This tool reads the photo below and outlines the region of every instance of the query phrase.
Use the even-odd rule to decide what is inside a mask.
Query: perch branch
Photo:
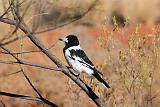
[[[47,49],[39,40],[30,30],[27,26],[23,20],[23,19],[20,14],[16,11],[16,8],[13,8],[12,7],[13,11],[14,12],[12,12],[16,21],[16,22],[8,19],[7,20],[1,19],[0,20],[1,21],[5,23],[6,23],[17,26],[23,31],[32,42],[49,58],[60,68],[62,68],[62,72],[76,83],[78,86],[82,88],[82,89],[89,97],[90,98],[94,101],[97,106],[102,107],[106,107],[105,103],[92,91],[92,89],[79,78],[77,78],[77,76],[68,69],[67,68],[61,61],[48,50]],[[58,26],[59,27],[53,28],[56,29],[62,27],[70,23],[72,23],[81,18],[86,14],[93,8],[95,4],[93,4],[88,10],[87,12],[80,16],[77,16],[77,18],[66,24]],[[46,32],[54,29],[48,29],[50,30],[39,32],[36,33],[41,33]],[[12,3],[13,7],[15,7],[14,1],[12,1]],[[15,57],[15,60],[16,58],[18,62],[22,61],[20,60]],[[17,21],[18,23],[19,21],[18,25],[17,25]],[[99,0],[95,0],[97,1]]]

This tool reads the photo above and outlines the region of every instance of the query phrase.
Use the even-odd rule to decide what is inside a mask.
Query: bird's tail
[[[110,87],[100,76],[97,72],[98,71],[94,71],[94,73],[92,75],[100,82],[107,88],[111,88]]]

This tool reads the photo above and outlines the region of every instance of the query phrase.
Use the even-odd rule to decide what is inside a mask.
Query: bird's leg
[[[76,78],[79,79],[80,73],[76,74],[78,75],[74,75],[78,77]],[[69,66],[65,66],[69,69],[71,69],[73,68]]]
[[[69,69],[71,69],[73,67],[67,66],[65,66]]]
[[[75,76],[79,77],[80,75],[80,73],[79,73]]]
[[[75,76],[79,77],[80,75],[80,73],[79,73]]]
[[[78,80],[80,76],[80,73],[79,73],[76,75],[77,77]]]

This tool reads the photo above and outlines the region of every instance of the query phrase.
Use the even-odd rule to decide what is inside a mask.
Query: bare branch
[[[75,17],[74,19],[68,22],[57,26],[53,28],[42,31],[36,32],[30,32],[30,34],[27,34],[23,36],[22,37],[23,38],[31,34],[31,33],[34,34],[38,34],[47,32],[53,30],[63,27],[69,24],[73,23],[78,20],[85,16],[96,4],[98,0],[94,0],[96,1],[89,7],[87,11],[80,15]],[[16,25],[16,21],[6,18],[0,18],[0,21],[11,25]],[[7,42],[0,44],[1,45],[6,45],[11,43],[20,39],[21,37],[17,37],[19,38],[16,38]]]
[[[16,74],[22,71],[18,71],[16,72],[10,73],[8,74],[0,75],[0,77],[6,77],[11,75]]]
[[[0,44],[2,46],[10,44],[13,42],[14,42],[20,39],[28,36],[27,34],[23,35],[22,35],[15,38],[6,42]]]
[[[21,60],[21,62],[17,62],[7,61],[0,61],[0,63],[11,64],[22,64],[31,66],[38,67],[51,70],[58,71],[62,71],[64,69],[61,68],[53,67],[40,64],[33,63],[24,61]]]
[[[32,35],[28,35],[29,39],[45,54],[59,67],[61,68],[65,68],[61,71],[65,74],[70,78],[85,91],[88,96],[98,105],[96,106],[102,107],[106,107],[106,106],[99,98],[92,90],[92,89],[85,84],[81,79],[76,77],[72,72],[68,70],[64,64],[48,50],[46,48],[39,40],[37,37],[32,34],[31,33],[31,32],[27,26],[26,27],[25,22],[24,24],[22,20],[22,23],[19,24],[19,28],[26,34],[30,34]]]
[[[38,28],[39,27],[39,23],[41,19],[41,16],[38,15],[38,17],[33,17],[32,32],[35,32]],[[40,3],[39,7],[38,4],[35,9],[35,15],[39,14],[44,13],[42,12],[42,4]],[[40,1],[41,2],[41,1]],[[44,15],[44,14],[43,15]]]
[[[32,0],[30,0],[30,1],[26,7],[23,13],[22,14],[22,19],[26,14],[26,13],[31,5],[35,3],[34,1],[32,4]],[[28,0],[24,0],[24,2],[26,1]],[[17,5],[17,7],[18,7],[18,6]]]
[[[0,99],[0,101],[4,107],[6,107],[6,106]]]
[[[37,89],[34,87],[26,73],[24,72],[22,68],[21,69],[21,70],[26,79],[30,85],[40,98],[43,98]],[[3,47],[0,47],[9,53],[11,55],[19,62],[22,62],[20,61],[22,60],[17,57],[11,52],[7,49]]]
[[[28,24],[30,20],[38,16],[49,14],[50,13],[43,13],[39,14],[36,14],[28,19],[26,22],[26,24]],[[33,31],[34,31],[34,30],[33,29]]]
[[[13,94],[5,92],[0,91],[0,95],[5,95],[6,96],[18,98],[23,99],[31,100],[38,101],[43,101],[41,99],[28,96],[21,95],[15,94]]]
[[[58,107],[58,106],[47,100],[46,99],[34,97],[22,95],[9,93],[0,91],[0,95],[12,97],[22,99],[30,100],[42,102],[49,105],[53,107]]]
[[[25,72],[24,72],[22,68],[21,67],[21,71],[30,85],[40,98],[41,99],[48,101],[49,100],[44,99],[40,93],[39,92],[34,86],[31,82],[29,78]],[[17,57],[11,52],[7,49],[1,46],[2,49],[6,51],[11,55],[19,62],[24,62],[22,60]]]
[[[4,17],[2,16],[5,16],[9,11],[11,7],[11,4],[6,10],[0,17],[0,19]]]
[[[0,18],[0,21],[5,23],[8,24],[12,25],[16,25],[16,22],[13,20],[6,18]]]
[[[48,50],[47,49],[40,41],[30,30],[26,25],[24,22],[22,17],[15,8],[11,8],[13,12],[12,12],[15,19],[16,19],[16,23],[14,25],[12,22],[12,25],[18,26],[27,36],[44,54],[49,57],[51,61],[52,60],[60,69],[61,67],[61,71],[71,79],[80,87],[81,87],[84,92],[86,92],[86,93],[89,97],[90,98],[94,101],[97,106],[102,107],[106,107],[105,103],[100,99],[99,98],[92,90],[92,89],[79,78],[73,73],[68,69],[67,68],[61,61]],[[71,21],[62,25],[56,27],[56,28],[45,30],[47,31],[36,32],[36,34],[39,33],[47,32],[48,31],[59,28],[60,27],[62,27],[68,24],[72,23],[81,18],[89,12],[94,6],[96,2],[85,12],[85,13],[76,17]],[[5,49],[5,48],[1,46],[1,48],[5,50],[13,56],[17,61],[22,63],[23,61],[15,56],[13,53],[11,53]],[[13,7],[15,7],[14,1],[12,1],[12,3]],[[16,24],[18,21],[18,25]],[[95,0],[97,1],[99,0]]]
[[[0,40],[0,44],[5,40],[11,38],[12,37],[15,32],[16,34],[17,29],[18,31],[18,26],[14,26],[16,27],[13,29],[6,35]]]
[[[11,10],[11,4],[9,4],[9,6],[5,11],[0,17],[0,19],[4,17],[7,13],[11,11],[10,8]],[[28,0],[25,0],[23,1],[16,6],[16,7],[20,7],[23,3],[27,1]]]
[[[43,52],[41,51],[33,51],[35,50],[31,51],[21,52],[11,52],[14,54],[18,54],[16,55],[21,54],[28,54],[36,52]],[[46,49],[49,50],[54,46],[56,45],[54,44],[56,44],[58,40],[56,40],[56,41],[53,45]],[[0,51],[0,53],[6,54],[10,54],[7,52]],[[0,45],[2,45],[2,46],[7,44],[4,43]],[[21,39],[21,38],[20,37],[20,39]]]
[[[98,0],[95,0],[93,4],[82,14],[74,17],[73,20],[70,21],[66,23],[56,26],[56,27],[45,30],[37,32],[33,32],[34,34],[38,34],[43,33],[57,29],[63,27],[67,25],[75,22],[83,17],[89,12],[91,11],[96,4]]]

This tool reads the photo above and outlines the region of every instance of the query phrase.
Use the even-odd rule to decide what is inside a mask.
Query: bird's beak
[[[59,40],[64,42],[68,42],[68,38],[60,38]]]

